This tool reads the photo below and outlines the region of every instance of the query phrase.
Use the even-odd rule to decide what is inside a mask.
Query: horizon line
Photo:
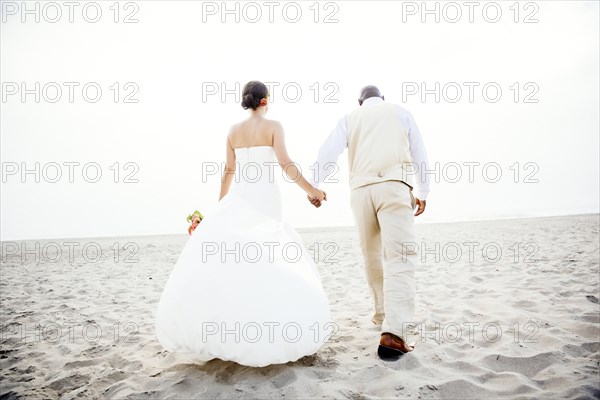
[[[582,212],[584,213],[547,215],[537,216],[522,216],[518,217],[514,216],[467,219],[444,221],[432,221],[420,222],[416,224],[442,224],[463,223],[489,221],[503,221],[510,220],[533,219],[555,218],[562,217],[591,216],[595,215],[600,217],[600,212]],[[79,239],[104,239],[113,238],[136,237],[165,236],[172,236],[187,235],[183,232],[181,233],[159,233],[143,234],[121,235],[91,236],[52,238],[41,238],[0,240],[0,243],[13,242],[56,240]],[[355,227],[355,225],[332,225],[330,226],[312,226],[292,227],[298,231],[305,230],[341,228],[346,229]]]

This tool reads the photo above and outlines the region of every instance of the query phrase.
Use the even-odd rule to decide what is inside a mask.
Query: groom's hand
[[[310,203],[317,208],[319,208],[321,205],[321,201],[316,198],[312,198],[308,195],[307,194],[307,198]]]
[[[417,204],[418,208],[414,216],[418,216],[424,212],[425,210],[426,205],[426,201],[425,200],[421,200],[417,198],[416,199],[416,206]]]
[[[322,202],[317,198],[312,198],[308,195],[307,194],[307,198],[311,204],[317,208],[319,208],[322,204]],[[324,196],[324,200],[327,200],[326,193],[327,192],[323,192]]]

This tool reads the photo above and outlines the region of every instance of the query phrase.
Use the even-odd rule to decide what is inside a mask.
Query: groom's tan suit
[[[359,236],[361,250],[364,260],[366,276],[374,301],[374,313],[371,320],[376,324],[382,324],[382,332],[390,332],[406,340],[409,324],[414,321],[415,305],[415,277],[416,255],[413,250],[415,241],[413,222],[413,210],[415,206],[415,197],[412,192],[415,174],[419,178],[421,168],[426,167],[427,157],[419,132],[409,112],[394,104],[387,103],[378,97],[373,97],[364,101],[363,106],[359,107],[342,119],[320,150],[318,160],[319,166],[335,160],[341,151],[343,135],[348,152],[348,160],[351,195],[351,204]],[[429,185],[417,179],[420,192],[416,196],[424,201]]]

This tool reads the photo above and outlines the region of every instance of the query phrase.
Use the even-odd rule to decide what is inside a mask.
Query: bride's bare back
[[[252,117],[232,126],[228,137],[231,147],[235,148],[261,146],[274,146],[274,140],[275,132],[281,127],[280,123],[261,117]]]

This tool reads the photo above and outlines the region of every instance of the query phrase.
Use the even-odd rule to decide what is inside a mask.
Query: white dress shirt
[[[413,191],[415,197],[425,201],[429,191],[430,182],[429,175],[424,173],[428,168],[428,162],[427,153],[419,130],[410,112],[401,107],[399,108],[399,116],[405,124],[408,132],[410,151],[413,163],[416,164],[417,169],[415,173],[415,187]],[[335,171],[330,166],[336,163],[339,156],[348,146],[347,139],[347,129],[346,116],[344,116],[338,122],[334,129],[327,138],[320,148],[315,166],[316,170],[311,175],[313,186],[316,187],[330,174]],[[379,97],[371,97],[363,101],[362,107],[367,107],[370,105],[379,103],[384,100]]]

